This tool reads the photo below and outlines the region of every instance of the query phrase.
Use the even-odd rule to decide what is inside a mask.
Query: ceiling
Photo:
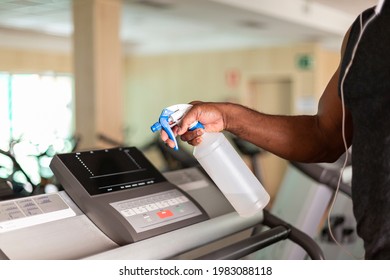
[[[314,41],[321,43],[329,47],[338,48],[344,33],[355,18],[361,11],[376,4],[377,0],[122,0],[121,36],[125,52],[140,53],[157,53],[173,51],[182,51],[241,48],[269,45],[285,44],[293,42]],[[72,0],[0,0],[0,46],[17,48],[44,49],[50,51],[58,51],[67,52],[71,51],[72,41]]]

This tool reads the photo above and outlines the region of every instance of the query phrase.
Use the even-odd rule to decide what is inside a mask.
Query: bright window
[[[0,129],[0,149],[7,149],[10,137],[10,127],[9,104],[10,106],[9,99],[9,92],[8,87],[9,79],[9,75],[5,74],[0,74]]]
[[[44,172],[48,173],[48,167],[42,167],[37,156],[43,153],[49,149],[53,150],[53,145],[60,145],[72,137],[74,132],[73,107],[73,79],[70,75],[28,74],[16,74],[0,73],[0,149],[9,151],[11,143],[16,143],[12,151],[20,164],[36,185],[41,181],[42,169],[46,169]],[[7,162],[0,157],[0,166],[7,167]],[[57,147],[59,151],[62,147]],[[0,173],[0,178],[4,175]]]

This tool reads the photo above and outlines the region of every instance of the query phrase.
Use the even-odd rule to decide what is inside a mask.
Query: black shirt
[[[346,108],[351,112],[353,122],[352,165],[353,174],[352,181],[352,193],[354,213],[357,221],[357,231],[363,240],[366,252],[365,259],[390,259],[390,1],[386,1],[380,14],[376,16],[372,8],[362,13],[363,27],[372,16],[376,17],[365,28],[360,41],[351,67],[346,77],[343,88]],[[351,58],[353,50],[361,33],[361,24],[359,16],[352,26],[349,38],[341,66],[340,83]]]

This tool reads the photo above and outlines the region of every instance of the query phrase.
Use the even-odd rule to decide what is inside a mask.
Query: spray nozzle
[[[174,149],[178,151],[178,145],[174,134],[171,128],[178,124],[187,112],[193,105],[187,104],[179,104],[173,105],[168,107],[163,110],[159,117],[159,121],[151,126],[152,133],[163,129],[171,140],[174,141],[175,145]],[[197,121],[190,125],[189,130],[194,130],[198,128],[205,128],[202,124]]]

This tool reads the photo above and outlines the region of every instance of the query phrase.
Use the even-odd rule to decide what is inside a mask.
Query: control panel
[[[164,233],[208,219],[207,215],[200,205],[183,191],[167,180],[148,160],[137,148],[133,147],[118,148],[80,152],[56,155],[49,166],[67,193],[83,212],[109,237],[120,246]]]

